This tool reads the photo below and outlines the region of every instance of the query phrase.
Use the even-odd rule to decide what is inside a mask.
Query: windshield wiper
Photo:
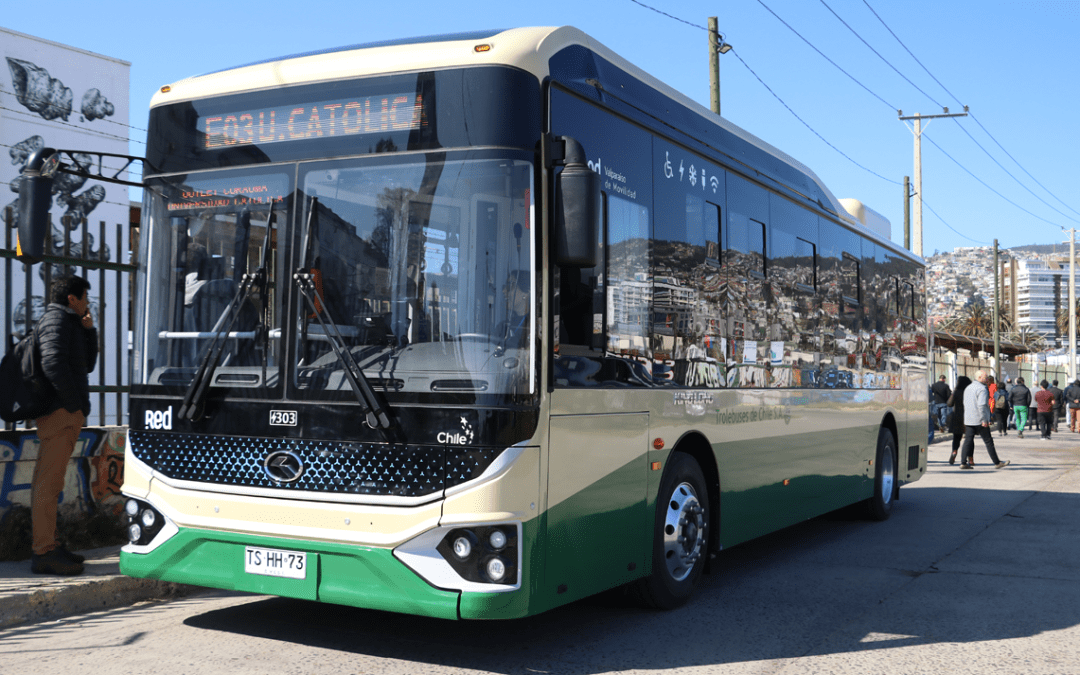
[[[390,431],[394,426],[386,409],[379,400],[369,383],[366,376],[345,344],[340,331],[327,310],[326,302],[319,291],[308,263],[311,243],[311,226],[318,205],[317,198],[312,197],[309,214],[305,226],[301,248],[302,254],[302,266],[294,273],[293,278],[312,313],[322,328],[323,332],[335,355],[343,367],[344,374],[349,383],[369,427],[381,431],[388,442],[394,443],[394,439]]]
[[[239,316],[244,304],[254,289],[260,289],[265,299],[267,290],[268,273],[266,269],[268,254],[268,245],[273,214],[272,209],[267,222],[267,232],[262,251],[262,259],[259,267],[255,272],[243,274],[239,289],[229,304],[219,317],[212,330],[214,333],[207,350],[187,390],[178,414],[180,418],[195,422],[201,420],[205,414],[205,398],[227,344],[227,337]],[[268,336],[267,326],[261,324],[256,330],[256,341],[261,335]],[[264,311],[259,320],[265,321],[265,300]],[[265,354],[264,356],[264,383],[265,381]]]

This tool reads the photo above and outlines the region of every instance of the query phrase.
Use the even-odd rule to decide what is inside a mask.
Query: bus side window
[[[717,205],[706,201],[704,210],[706,249],[706,261],[713,266],[720,266],[721,235],[722,233],[721,208]]]

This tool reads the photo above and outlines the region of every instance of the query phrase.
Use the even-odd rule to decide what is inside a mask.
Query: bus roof
[[[848,224],[910,256],[915,257],[860,221],[859,213],[852,213],[840,202],[809,167],[781,150],[713,113],[702,105],[642,70],[577,28],[565,26],[517,28],[499,31],[483,31],[370,43],[317,51],[272,59],[185,79],[161,88],[153,97],[150,107],[228,94],[262,90],[295,85],[415,71],[486,65],[509,65],[528,71],[542,81],[550,75],[552,57],[569,47],[584,47],[647,86],[682,105],[694,115],[806,176],[829,203],[818,203]]]

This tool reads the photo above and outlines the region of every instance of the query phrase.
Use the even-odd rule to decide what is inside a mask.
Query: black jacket
[[[1065,404],[1063,392],[1059,387],[1052,386],[1047,389],[1054,397],[1053,410],[1061,410]]]
[[[1069,408],[1080,408],[1080,386],[1080,382],[1074,381],[1074,383],[1068,386],[1064,392],[1064,398]]]
[[[1014,407],[1030,407],[1032,401],[1032,397],[1029,389],[1025,385],[1017,384],[1009,391],[1009,402]]]
[[[952,393],[952,392],[949,386],[946,382],[940,380],[932,385],[931,388],[935,397],[934,403],[941,404],[946,404]]]
[[[55,396],[44,414],[49,414],[61,408],[74,412],[81,410],[88,417],[91,409],[88,375],[95,368],[98,352],[98,338],[96,328],[87,329],[82,326],[80,317],[65,305],[50,303],[36,327],[41,354],[42,371],[55,389]]]

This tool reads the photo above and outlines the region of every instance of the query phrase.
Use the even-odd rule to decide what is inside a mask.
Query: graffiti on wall
[[[82,431],[68,466],[60,499],[60,508],[62,512],[91,514],[101,512],[118,514],[123,504],[120,494],[122,484],[126,428],[87,428]],[[17,507],[29,507],[31,502],[31,484],[38,451],[38,439],[32,429],[0,432],[0,520],[10,510]]]

